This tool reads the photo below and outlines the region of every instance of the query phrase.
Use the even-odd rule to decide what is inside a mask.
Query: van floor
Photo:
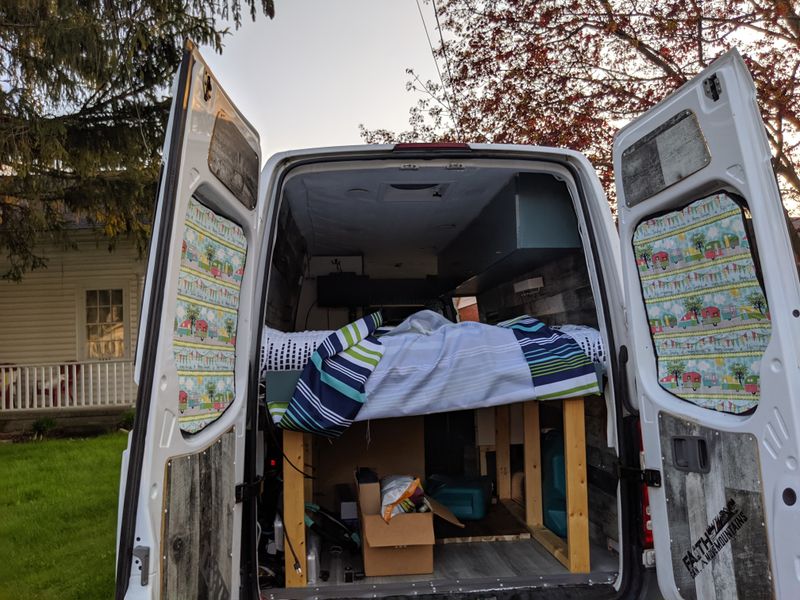
[[[347,586],[351,588],[381,584],[398,584],[434,585],[437,580],[454,582],[472,579],[521,578],[537,578],[555,575],[571,575],[568,570],[534,539],[510,541],[454,543],[456,544],[435,544],[434,549],[434,572],[429,575],[408,575],[377,577],[368,577],[353,583],[344,583],[344,572],[346,567],[351,567],[356,573],[362,569],[361,555],[342,556],[338,564],[332,564],[330,556],[324,553],[320,564],[321,570],[330,572],[328,580],[308,587],[323,593],[326,589]],[[619,567],[618,556],[604,547],[592,545],[590,555],[593,574],[603,574],[592,578],[596,582],[613,581]]]

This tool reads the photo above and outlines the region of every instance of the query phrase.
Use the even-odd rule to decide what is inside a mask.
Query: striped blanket
[[[378,365],[383,353],[382,345],[372,333],[382,324],[381,313],[375,313],[335,331],[324,340],[312,355],[302,373],[290,402],[269,402],[269,409],[273,419],[281,428],[309,432],[331,437],[339,437],[352,422],[365,402],[364,387],[369,376]]]
[[[471,409],[536,399],[552,399],[599,393],[598,379],[593,363],[570,336],[549,328],[534,318],[525,316],[493,326],[474,322],[454,323],[431,311],[420,311],[387,333],[377,336],[375,331],[381,324],[380,314],[371,315],[330,335],[317,349],[303,371],[290,402],[282,404],[270,401],[269,408],[275,422],[282,428],[305,431],[337,438],[353,421]]]
[[[511,329],[520,345],[526,362],[529,368],[537,399],[542,400],[572,397],[599,393],[598,377],[593,363],[573,338],[569,335],[548,327],[533,317],[525,315],[499,324],[497,326]]]

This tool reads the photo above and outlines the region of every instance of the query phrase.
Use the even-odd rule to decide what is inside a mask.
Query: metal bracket
[[[140,584],[146,587],[149,583],[149,560],[150,548],[147,546],[135,546],[132,553],[134,558],[140,560],[141,564],[139,568],[141,572],[140,579]]]
[[[635,479],[649,487],[660,488],[662,484],[662,479],[660,471],[653,469],[642,469],[620,465],[618,465],[618,475],[620,479]]]
[[[710,98],[715,102],[719,99],[722,94],[722,89],[720,81],[717,74],[714,74],[703,81],[703,89],[706,96]]]
[[[253,482],[239,484],[235,486],[235,503],[242,503],[246,498],[256,497],[260,491],[261,485],[264,477],[258,476]]]

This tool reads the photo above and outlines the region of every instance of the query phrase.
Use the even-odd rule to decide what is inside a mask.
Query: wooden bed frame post
[[[590,564],[588,514],[588,486],[587,481],[584,397],[563,399],[564,444],[566,479],[566,490],[567,534],[569,563],[568,567],[571,572],[589,572]]]
[[[284,486],[283,491],[283,511],[285,539],[285,571],[286,587],[306,587],[307,581],[305,515],[305,477],[296,469],[305,470],[305,454],[304,433],[295,431],[283,430],[283,450],[284,454],[283,469]],[[295,558],[290,548],[290,544],[297,555],[297,559],[300,564],[300,574],[294,568]]]
[[[543,527],[542,488],[539,405],[537,401],[530,401],[523,404],[523,432],[524,454],[524,472],[525,518],[528,528]]]

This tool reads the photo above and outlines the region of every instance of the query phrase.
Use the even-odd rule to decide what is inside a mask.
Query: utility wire
[[[453,79],[448,56],[443,38],[442,28],[440,22],[437,9],[436,0],[432,0],[437,27],[439,34],[442,51],[444,57],[446,69],[447,69],[450,92],[452,98],[451,103],[451,109],[455,126],[460,138],[463,138],[460,126],[460,122],[458,104],[453,83]]]
[[[443,90],[446,92],[447,88],[445,85],[432,42],[429,34],[427,25],[420,4],[419,0],[416,0],[416,3],[426,36],[437,73]],[[453,102],[450,95],[446,94],[447,103],[456,129],[460,136],[460,130],[455,111],[453,107]],[[437,14],[436,19],[438,24],[438,16]],[[441,29],[440,31],[440,40],[441,38]]]

